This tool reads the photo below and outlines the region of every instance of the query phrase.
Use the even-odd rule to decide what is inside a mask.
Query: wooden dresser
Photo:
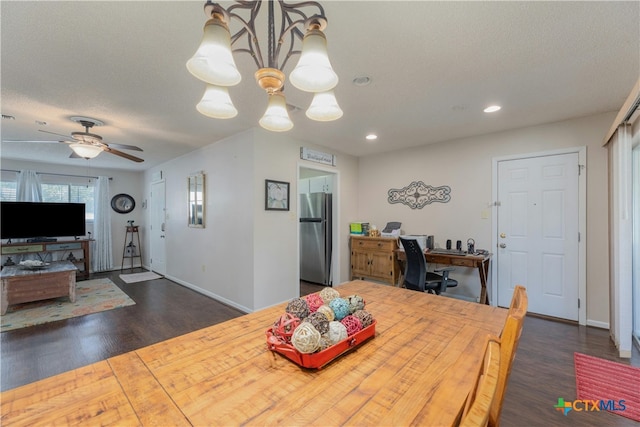
[[[398,247],[397,239],[388,237],[376,237],[352,236],[350,241],[351,257],[351,279],[364,279],[366,278],[385,282],[395,286],[397,284],[400,268],[394,252]]]

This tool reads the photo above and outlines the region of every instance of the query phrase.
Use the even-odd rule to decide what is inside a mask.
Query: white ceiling
[[[326,32],[331,62],[340,79],[336,95],[345,115],[336,122],[312,122],[303,114],[312,97],[288,85],[285,91],[288,102],[303,109],[291,114],[296,127],[286,135],[304,142],[320,144],[339,152],[359,156],[618,110],[640,75],[640,2],[536,2],[324,1],[323,5],[329,22]],[[202,1],[112,1],[106,2],[1,1],[1,114],[15,116],[15,120],[1,120],[2,140],[57,140],[39,129],[66,135],[84,128],[68,119],[72,116],[90,116],[106,123],[91,130],[111,143],[137,145],[145,152],[126,151],[146,159],[140,164],[104,153],[89,162],[95,167],[143,170],[257,125],[266,105],[266,96],[252,77],[257,68],[247,55],[235,57],[244,81],[229,90],[239,113],[233,120],[214,120],[201,115],[194,109],[204,90],[204,84],[189,74],[184,65],[199,45],[205,19]],[[70,149],[64,144],[2,142],[2,158],[42,161],[85,166],[85,159],[69,159]],[[352,79],[365,73],[373,82],[364,88],[353,85]],[[502,111],[489,115],[481,110],[493,102],[503,106]],[[365,142],[364,135],[374,131],[380,136],[376,142]],[[284,71],[288,75],[295,60]]]

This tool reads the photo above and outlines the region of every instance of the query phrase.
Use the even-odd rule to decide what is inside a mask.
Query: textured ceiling
[[[640,74],[640,2],[529,2],[323,1],[329,24],[326,31],[330,60],[340,79],[336,95],[345,115],[339,121],[324,123],[312,122],[303,114],[312,97],[288,85],[285,91],[289,103],[302,108],[291,115],[296,127],[287,136],[356,156],[360,156],[611,111],[618,111]],[[1,23],[1,114],[15,116],[15,120],[1,120],[2,140],[57,140],[39,129],[66,135],[83,129],[68,118],[77,115],[95,117],[106,124],[92,130],[110,143],[138,145],[143,153],[130,152],[146,160],[139,164],[105,153],[90,162],[96,167],[142,170],[257,125],[268,100],[254,80],[255,65],[247,55],[235,57],[244,80],[229,91],[240,114],[234,119],[221,121],[204,117],[194,109],[205,87],[187,72],[185,64],[199,44],[205,19],[201,2],[184,1],[40,2],[0,2]],[[83,159],[69,159],[70,148],[58,143],[2,142],[2,157],[84,166]],[[369,75],[373,83],[362,88],[351,82],[358,75]],[[504,106],[500,112],[488,115],[481,110],[493,102]],[[367,132],[378,132],[378,141],[366,142],[364,137]],[[288,75],[295,60],[284,71]]]

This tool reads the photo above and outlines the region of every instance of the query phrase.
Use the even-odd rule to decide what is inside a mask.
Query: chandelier
[[[262,53],[261,44],[256,31],[256,23],[263,1],[240,1],[226,8],[208,0],[203,7],[207,18],[201,43],[193,57],[187,61],[187,68],[191,74],[206,83],[205,94],[195,108],[202,114],[211,118],[226,119],[235,117],[238,112],[231,100],[228,87],[236,85],[241,81],[241,76],[235,64],[233,53],[247,53],[253,58],[258,69],[254,75],[258,85],[268,93],[268,106],[259,123],[263,128],[272,131],[288,131],[294,126],[290,118],[284,93],[285,74],[283,70],[292,56],[299,55],[298,63],[289,76],[290,83],[299,90],[315,94],[306,114],[308,118],[318,121],[329,121],[339,119],[343,113],[338,104],[333,91],[338,82],[338,77],[332,68],[327,53],[324,31],[327,23],[322,6],[314,1],[291,3],[277,0],[280,9],[279,32],[276,38],[275,0],[265,0],[268,6],[266,61]],[[228,26],[231,20],[240,23],[240,28],[232,36]],[[315,14],[308,16],[302,10],[315,9]],[[300,51],[295,48],[301,40],[303,45]],[[239,14],[249,15],[246,20]]]

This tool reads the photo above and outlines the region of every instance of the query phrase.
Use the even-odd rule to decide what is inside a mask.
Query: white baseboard
[[[172,276],[165,275],[166,278],[182,285],[197,292],[223,303],[233,307],[245,313],[250,313],[254,311],[250,309],[218,295],[212,292],[201,288],[197,286],[179,279]]]
[[[587,326],[597,327],[598,328],[605,329],[610,330],[609,323],[592,320],[587,319]]]

